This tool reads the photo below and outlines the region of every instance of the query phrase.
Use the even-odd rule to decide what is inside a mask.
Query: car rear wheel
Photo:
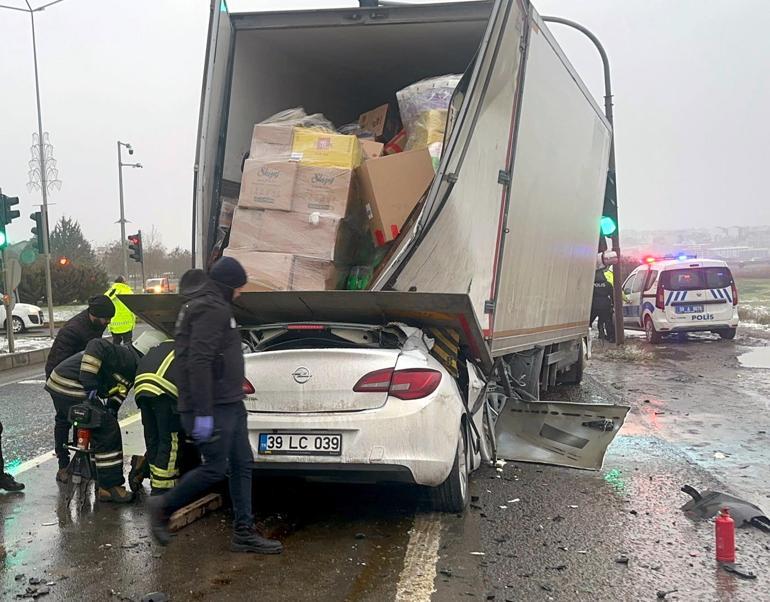
[[[661,336],[656,330],[652,320],[648,315],[645,320],[645,334],[647,342],[651,344],[659,344],[661,341]]]
[[[736,328],[727,328],[729,329],[720,330],[718,333],[721,338],[727,340],[731,340],[735,338],[737,330]]]
[[[463,425],[460,432],[454,462],[449,475],[443,483],[431,491],[432,497],[432,505],[436,511],[445,512],[463,512],[468,505],[469,497],[469,467],[465,429]]]

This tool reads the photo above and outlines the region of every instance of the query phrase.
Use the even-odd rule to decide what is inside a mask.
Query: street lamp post
[[[55,4],[62,2],[64,0],[55,0],[33,9],[29,0],[25,0],[27,9],[0,4],[0,8],[30,13],[31,23],[35,82],[38,129],[38,139],[42,203],[41,211],[44,240],[45,274],[49,324],[49,335],[54,338],[54,324],[51,271],[50,264],[49,229],[48,201],[47,197],[48,187],[41,107],[35,28],[35,13]]]
[[[123,182],[122,167],[142,168],[141,163],[122,163],[122,146],[128,150],[129,155],[133,155],[133,149],[131,144],[125,143],[118,140],[117,145],[119,176],[119,191],[120,213],[121,246],[122,252],[123,276],[128,277],[127,243],[125,225],[127,220],[125,219],[124,204]]]
[[[605,93],[604,99],[605,109],[605,115],[612,128],[608,170],[612,177],[608,178],[608,182],[616,182],[615,175],[615,156],[614,123],[611,78],[608,56],[600,41],[590,30],[578,23],[561,17],[542,16],[543,21],[561,24],[576,29],[588,37],[595,46],[599,53],[603,64]],[[619,346],[624,344],[624,326],[622,312],[622,286],[620,268],[621,255],[619,241],[619,220],[617,220],[615,232],[611,236],[612,245],[617,257],[617,269],[613,277],[613,303],[615,326],[615,341]]]

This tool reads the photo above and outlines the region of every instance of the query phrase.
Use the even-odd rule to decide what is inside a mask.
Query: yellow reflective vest
[[[121,334],[129,332],[134,329],[136,321],[136,317],[116,296],[123,295],[133,294],[133,290],[126,283],[114,283],[104,294],[111,299],[115,308],[115,316],[110,320],[109,329],[112,334]]]

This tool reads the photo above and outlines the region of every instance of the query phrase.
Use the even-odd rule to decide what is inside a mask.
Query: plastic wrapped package
[[[226,249],[225,255],[237,259],[244,267],[247,273],[248,281],[244,289],[249,292],[257,292],[283,290],[300,290],[304,291],[321,290],[335,290],[341,287],[350,268],[327,261],[305,256],[280,253]]]
[[[349,265],[354,257],[362,236],[358,225],[342,219],[324,216],[318,213],[307,214],[257,209],[250,209],[239,207],[235,214],[229,240],[229,248],[233,250],[258,251],[302,255]]]
[[[291,159],[298,161],[303,164],[319,167],[331,167],[353,169],[361,163],[361,150],[358,138],[354,136],[332,133],[323,130],[299,127],[294,128],[292,146]]]
[[[397,92],[397,97],[402,121],[407,134],[407,142],[405,150],[427,148],[433,160],[434,168],[438,167],[443,147],[445,128],[449,106],[454,90],[461,79],[461,75],[446,75],[419,81]]]

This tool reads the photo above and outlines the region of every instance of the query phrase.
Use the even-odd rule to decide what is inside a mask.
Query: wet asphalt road
[[[717,341],[705,336],[653,348],[633,339],[622,354],[598,344],[583,386],[561,391],[562,399],[623,401],[633,406],[625,425],[609,452],[602,472],[591,472],[515,463],[480,470],[472,480],[473,505],[464,516],[430,513],[421,491],[407,487],[371,487],[270,480],[255,481],[255,507],[263,531],[284,541],[285,554],[266,558],[228,553],[228,513],[219,511],[183,530],[169,549],[158,548],[147,538],[143,503],[121,508],[105,506],[66,507],[52,477],[55,467],[51,462],[19,475],[29,486],[26,496],[0,494],[1,535],[8,552],[0,579],[0,599],[11,599],[27,587],[29,576],[51,580],[49,600],[137,600],[151,591],[164,591],[175,600],[625,600],[657,600],[657,592],[669,592],[667,600],[770,600],[770,580],[765,572],[770,558],[770,536],[751,530],[738,531],[739,561],[759,574],[754,582],[726,574],[713,562],[713,524],[692,522],[678,509],[688,498],[678,490],[684,484],[736,492],[770,509],[767,448],[768,416],[766,405],[770,370],[741,368],[737,357],[767,344],[761,337],[743,333],[735,342]],[[124,428],[127,454],[141,450],[139,423]],[[11,394],[33,396],[21,383],[0,388],[0,412]],[[625,555],[629,564],[615,562]]]

